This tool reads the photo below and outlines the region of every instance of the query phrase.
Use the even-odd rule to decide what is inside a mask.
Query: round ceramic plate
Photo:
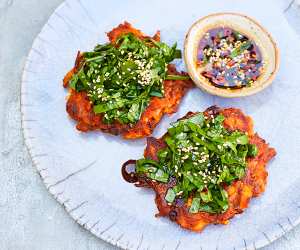
[[[300,68],[300,45],[296,35],[287,23],[279,8],[270,0],[259,1],[253,0],[238,1],[232,0],[213,1],[188,0],[184,2],[171,0],[155,0],[151,1],[131,0],[126,1],[70,0],[62,4],[53,14],[36,39],[29,55],[24,71],[22,87],[22,102],[23,124],[25,139],[33,161],[45,183],[48,190],[77,222],[98,237],[123,248],[136,249],[252,249],[268,244],[300,222],[300,193],[298,189],[300,182],[299,154],[300,150],[300,100],[299,96]],[[170,117],[165,117],[155,131],[154,136],[162,136],[170,122],[190,111],[201,111],[212,105],[218,105],[222,107],[237,107],[253,117],[256,131],[277,149],[278,156],[268,165],[269,175],[266,192],[261,196],[252,200],[249,208],[242,214],[232,219],[229,225],[211,225],[201,233],[194,233],[182,229],[167,219],[153,217],[157,211],[154,201],[154,194],[150,191],[137,188],[123,181],[120,172],[121,164],[128,159],[141,158],[146,140],[125,141],[117,137],[103,134],[99,132],[84,134],[76,131],[74,122],[69,119],[65,111],[66,93],[62,86],[62,78],[73,65],[77,51],[90,50],[97,43],[106,41],[105,33],[126,20],[147,34],[154,34],[157,29],[161,30],[162,40],[168,43],[178,42],[178,46],[182,49],[185,33],[194,21],[208,14],[226,11],[243,13],[256,19],[269,30],[276,40],[281,51],[281,68],[272,86],[256,95],[242,99],[234,99],[228,100],[206,94],[197,89],[190,91],[183,101],[178,112]],[[177,61],[177,67],[184,68],[182,61]]]

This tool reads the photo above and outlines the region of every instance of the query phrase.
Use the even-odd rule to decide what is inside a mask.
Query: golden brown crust
[[[70,94],[67,103],[67,112],[73,120],[77,121],[76,128],[81,131],[84,132],[96,130],[117,135],[121,134],[125,139],[134,139],[149,136],[157,125],[164,114],[172,114],[176,111],[182,98],[188,90],[194,86],[192,82],[188,80],[184,81],[180,80],[173,81],[167,80],[164,83],[165,96],[162,98],[152,97],[149,104],[142,115],[140,120],[135,125],[131,126],[114,122],[111,124],[105,124],[102,120],[102,115],[96,115],[85,92],[78,93],[75,91],[70,90]],[[142,39],[149,38],[139,30],[132,27],[128,22],[124,22],[124,23],[115,28],[111,31],[107,33],[110,42],[114,43],[121,34],[132,33]],[[74,68],[68,72],[63,81],[63,86],[68,88],[68,84],[74,73],[76,73],[82,60],[81,52],[78,52]],[[177,72],[173,65],[169,65],[168,70],[170,74],[178,75],[182,73]],[[157,41],[161,40],[159,31],[151,38]]]
[[[90,102],[87,96],[86,92],[78,92],[71,90],[71,92],[67,102],[66,109],[71,118],[78,122],[76,128],[80,131],[85,132],[98,129],[102,130],[104,132],[110,133],[114,135],[122,134],[125,131],[129,129],[129,126],[115,122],[111,124],[107,124],[102,122],[102,115],[96,115],[93,111],[93,106]]]
[[[242,113],[242,111],[238,109],[232,108],[228,108],[221,111],[222,115],[226,118],[224,122],[224,127],[229,130],[238,130],[246,133],[246,132],[250,135],[254,134],[253,133],[253,122],[251,118]]]
[[[227,224],[230,218],[234,217],[237,214],[242,213],[245,208],[247,208],[251,198],[259,196],[265,189],[268,174],[265,168],[268,162],[276,155],[276,151],[272,148],[270,148],[266,142],[256,134],[253,133],[253,124],[251,118],[245,115],[238,109],[233,108],[221,109],[214,107],[209,109],[204,113],[207,115],[212,114],[212,112],[222,113],[225,117],[224,124],[228,129],[235,130],[240,130],[249,134],[249,138],[251,143],[256,145],[258,149],[258,153],[256,157],[250,158],[247,159],[247,169],[245,177],[241,180],[236,181],[226,188],[228,193],[229,207],[225,213],[221,214],[212,214],[204,212],[200,212],[195,214],[189,213],[188,208],[189,203],[182,206],[171,206],[167,204],[164,198],[168,189],[171,184],[164,184],[149,180],[140,180],[139,186],[144,186],[152,188],[155,191],[156,195],[155,201],[159,212],[157,216],[168,216],[174,221],[182,227],[194,231],[201,231],[209,224]],[[144,153],[144,157],[157,160],[157,151],[165,147],[163,139],[158,139],[152,138],[147,140],[147,146]],[[188,116],[193,115],[190,112]]]

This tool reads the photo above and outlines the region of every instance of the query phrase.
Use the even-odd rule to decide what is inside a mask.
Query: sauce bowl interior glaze
[[[211,94],[229,98],[247,96],[254,94],[264,89],[271,84],[274,79],[279,67],[279,51],[276,44],[270,34],[259,24],[254,20],[244,15],[233,13],[217,13],[205,17],[195,22],[189,30],[185,40],[184,49],[184,58],[189,75],[198,87]],[[197,65],[199,42],[209,30],[215,29],[227,27],[233,30],[237,31],[246,36],[251,40],[255,42],[259,49],[264,63],[264,70],[254,83],[250,86],[237,89],[222,88],[212,85],[208,79],[199,73]]]

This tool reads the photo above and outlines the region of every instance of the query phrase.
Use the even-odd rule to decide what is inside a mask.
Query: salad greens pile
[[[203,113],[198,113],[189,118],[173,123],[164,139],[167,146],[159,151],[157,155],[159,160],[155,161],[150,159],[141,159],[136,162],[136,173],[144,175],[148,178],[164,183],[168,183],[172,179],[176,178],[176,184],[167,191],[165,199],[169,204],[174,204],[178,199],[182,199],[187,203],[188,199],[193,199],[189,208],[189,213],[196,213],[202,211],[212,213],[222,213],[228,209],[228,195],[223,186],[229,185],[235,180],[240,179],[245,175],[246,165],[246,158],[256,156],[258,151],[255,145],[249,143],[247,134],[237,131],[230,132],[223,127],[224,116],[218,115],[215,117],[205,117]]]
[[[163,81],[166,79],[175,80],[179,79],[183,80],[190,79],[186,76],[168,75],[167,70],[168,65],[173,59],[181,57],[181,51],[176,49],[176,44],[170,47],[164,43],[158,42],[148,38],[141,40],[130,33],[120,36],[114,45],[110,43],[96,46],[92,52],[84,52],[82,62],[80,68],[70,81],[68,86],[77,91],[86,91],[89,98],[93,105],[93,109],[96,114],[103,114],[103,122],[110,123],[117,121],[123,124],[132,124],[136,123],[147,106],[151,97],[164,97],[164,92]]]

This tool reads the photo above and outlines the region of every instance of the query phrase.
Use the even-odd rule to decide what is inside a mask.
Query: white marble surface
[[[20,119],[20,89],[21,75],[24,62],[33,40],[55,8],[63,1],[61,0],[0,0],[0,130],[0,222],[0,249],[47,249],[116,249],[108,244],[96,238],[76,224],[66,213],[47,191],[32,165],[30,158],[23,141]],[[271,250],[300,249],[300,227],[297,228],[272,244],[264,249]],[[286,11],[286,16],[293,27],[300,33],[300,9],[297,4],[298,0]],[[282,1],[284,10],[289,5],[289,1]]]

